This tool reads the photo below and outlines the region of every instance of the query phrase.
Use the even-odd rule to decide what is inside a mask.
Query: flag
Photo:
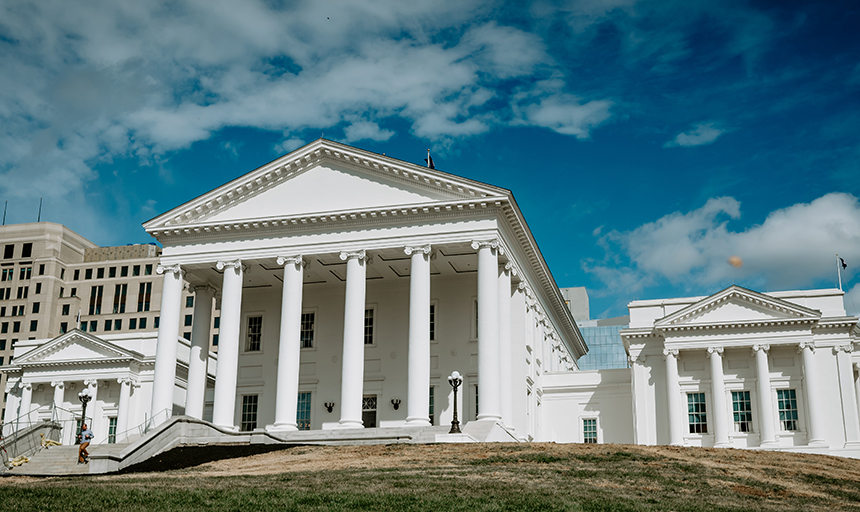
[[[80,308],[76,319],[77,329],[80,329],[81,325],[81,311]]]
[[[430,156],[430,152],[428,148],[428,156],[426,160],[425,158],[425,162],[427,162],[427,167],[431,169],[435,169],[435,166],[432,157]]]
[[[847,265],[844,259],[840,257],[839,260],[840,258],[841,265],[843,269],[846,269],[847,267]]]

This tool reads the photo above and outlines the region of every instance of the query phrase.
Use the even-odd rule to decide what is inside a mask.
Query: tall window
[[[97,330],[97,321],[95,320],[93,320],[89,322],[89,331],[92,332],[96,332]]]
[[[257,351],[261,351],[262,321],[262,316],[248,316],[248,322],[246,346],[245,350],[249,352]]]
[[[795,389],[786,389],[784,390],[777,390],[778,408],[780,425],[783,431],[794,431],[798,430],[798,415]]]
[[[105,275],[105,269],[103,268],[98,268],[97,271],[97,278],[99,279],[103,279]]]
[[[22,280],[27,280],[31,278],[32,271],[32,267],[21,267],[20,270],[20,274],[19,279]]]
[[[32,305],[32,313],[34,314],[38,314],[40,311],[40,303],[38,302],[34,302]]]
[[[435,389],[432,385],[429,389],[429,409],[428,413],[431,425],[435,425],[435,393],[434,391]]]
[[[120,272],[120,277],[127,277],[128,275],[128,266],[122,266]]]
[[[193,315],[185,315],[184,318],[184,326],[189,327],[187,326],[192,326],[193,322]]]
[[[705,393],[687,393],[688,403],[688,420],[690,433],[707,433],[707,423],[705,397]]]
[[[138,304],[138,312],[150,311],[150,306],[152,286],[151,281],[146,283],[140,283],[139,291]]]
[[[2,269],[2,273],[0,273],[1,276],[2,274],[2,278],[0,278],[0,281],[11,281],[13,278],[14,273],[14,269]]]
[[[597,444],[598,440],[597,433],[597,418],[589,418],[587,419],[583,419],[583,443],[590,444]]]
[[[61,322],[60,325],[60,334],[66,333],[68,330],[68,323],[66,322]]]
[[[115,290],[113,310],[113,314],[125,313],[126,307],[127,292],[128,284],[119,284],[115,286]]]
[[[4,259],[9,259],[13,258],[14,246],[14,244],[9,244],[4,246]]]
[[[297,411],[297,425],[299,430],[310,430],[311,398],[311,392],[298,392]]]
[[[129,321],[129,328],[130,330],[134,330],[137,329],[137,319],[135,318],[130,318]]]
[[[187,297],[186,298],[186,302],[185,306],[186,308],[190,308],[193,307],[194,303],[194,296],[189,296]]]
[[[114,417],[109,418],[108,439],[108,444],[116,444],[116,439],[117,419],[118,418]]]
[[[366,395],[363,397],[362,408],[362,420],[365,428],[376,428],[377,399],[377,395]]]
[[[103,291],[103,286],[92,286],[89,307],[89,315],[100,315],[101,311]]]
[[[33,244],[31,243],[24,243],[22,247],[22,253],[21,257],[24,258],[30,258],[32,254],[32,248]]]
[[[314,340],[315,316],[315,312],[307,312],[301,314],[301,330],[300,334],[301,344],[301,348],[312,348]]]
[[[257,428],[258,395],[245,395],[244,394],[242,404],[241,431],[251,431]]]
[[[140,265],[134,265],[132,268],[132,276],[140,276]]]
[[[87,280],[92,279],[93,275],[93,269],[85,269],[85,279]]]
[[[364,345],[374,345],[374,308],[369,308],[365,310],[364,327]]]
[[[436,313],[436,305],[431,303],[430,308],[430,316],[429,320],[430,326],[430,331],[429,336],[430,341],[435,341]]]
[[[733,413],[735,428],[735,432],[752,432],[752,411],[749,391],[732,391],[732,399]]]
[[[110,267],[108,271],[108,277],[111,278],[115,278],[117,273],[117,267]]]
[[[145,329],[147,325],[147,318],[145,317],[139,318],[138,325],[140,329]]]

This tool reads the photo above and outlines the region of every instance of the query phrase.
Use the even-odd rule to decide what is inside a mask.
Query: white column
[[[107,438],[107,432],[100,431],[100,423],[96,423],[101,421],[101,407],[98,403],[98,388],[99,390],[98,380],[94,379],[84,380],[84,386],[88,388],[92,400],[88,404],[88,415],[90,419],[89,421],[84,420],[97,436],[94,440],[94,444],[99,444],[100,440]]]
[[[362,415],[364,360],[364,319],[366,292],[366,252],[362,250],[355,252],[341,252],[339,257],[347,262],[344,320],[341,404],[341,417],[338,428],[363,428]]]
[[[150,416],[152,427],[167,420],[172,413],[173,408],[176,368],[176,359],[180,317],[184,273],[179,264],[170,266],[158,265],[156,273],[164,276],[160,314],[160,323],[157,341]]]
[[[664,349],[663,352],[666,365],[667,399],[667,403],[669,427],[669,436],[671,445],[683,445],[683,435],[682,428],[683,412],[681,408],[681,393],[679,381],[677,358],[679,352],[678,349]]]
[[[513,376],[512,353],[511,322],[512,318],[511,309],[511,277],[516,271],[512,262],[507,262],[500,271],[498,284],[499,316],[500,325],[499,334],[500,392],[500,410],[503,424],[509,428],[513,428]]]
[[[274,424],[266,428],[271,431],[297,431],[297,397],[299,385],[300,358],[301,352],[301,323],[303,288],[303,268],[308,264],[300,255],[292,257],[281,257],[277,259],[278,264],[284,266],[284,274],[282,296],[276,402]]]
[[[215,267],[219,270],[223,270],[223,278],[220,321],[218,358],[214,394],[213,423],[222,428],[230,430],[238,430],[234,423],[239,351],[243,276],[244,268],[241,261],[224,262],[220,260]]]
[[[479,403],[477,420],[501,421],[499,336],[498,265],[498,252],[500,248],[498,240],[490,241],[473,241],[471,245],[478,253],[478,392]]]
[[[59,422],[62,427],[66,418],[64,403],[65,387],[65,383],[62,381],[52,381],[50,385],[54,388],[53,399],[53,403],[55,410],[55,420]]]
[[[22,389],[20,411],[19,416],[21,417],[19,424],[21,428],[27,427],[31,424],[30,411],[32,404],[32,383],[23,383],[22,381],[21,386]]]
[[[189,364],[185,414],[193,418],[202,419],[207,381],[207,367],[210,341],[210,328],[212,312],[212,304],[216,288],[208,285],[196,286],[192,290],[195,294],[194,303],[193,322],[189,360]]]
[[[430,349],[430,259],[431,245],[420,247],[405,247],[404,253],[411,256],[409,309],[407,406],[407,426],[429,426]]]
[[[117,435],[116,441],[118,442],[126,438],[127,434],[129,409],[130,395],[132,380],[130,377],[123,377],[117,379],[118,384],[120,384],[120,394],[118,408],[116,433]]]
[[[761,446],[771,446],[776,445],[773,402],[771,392],[770,374],[768,360],[769,345],[759,344],[755,344],[752,349],[754,353],[756,364],[758,401],[760,410],[759,415],[759,422],[761,437]]]
[[[858,402],[857,405],[858,411],[860,411],[860,363],[854,363],[853,366],[856,371],[854,383],[855,385],[855,396]]]
[[[4,424],[2,432],[3,438],[9,435],[14,427],[14,422],[18,415],[18,411],[20,402],[16,392],[19,389],[18,382],[11,382],[7,381],[5,389],[6,397],[6,406],[4,418]]]
[[[722,358],[723,347],[708,347],[708,354],[710,358],[712,389],[712,396],[714,413],[715,439],[715,447],[729,447],[729,411],[726,404],[726,396]]]
[[[853,345],[849,343],[835,346],[833,350],[835,351],[836,355],[840,386],[840,394],[844,423],[846,442],[844,448],[857,448],[860,444],[860,424],[858,421],[857,404],[854,385],[854,373],[851,361],[851,354],[853,351]]]
[[[808,407],[807,415],[808,419],[807,425],[808,429],[808,444],[815,444],[820,445],[825,444],[824,432],[822,422],[826,417],[822,408],[823,402],[820,382],[814,355],[815,349],[814,342],[801,342],[798,349],[802,355],[804,383]]]

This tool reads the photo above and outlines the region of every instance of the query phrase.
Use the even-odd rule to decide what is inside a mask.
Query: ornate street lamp
[[[449,434],[457,434],[461,433],[459,425],[457,410],[457,391],[462,382],[462,378],[458,371],[454,371],[448,378],[449,384],[453,387],[454,397],[454,404],[453,417]]]
[[[89,387],[85,386],[83,390],[78,394],[79,399],[82,404],[82,414],[81,429],[86,422],[86,414],[87,404],[92,400],[92,396],[90,393]],[[80,429],[77,434],[78,434],[78,440],[80,436]]]

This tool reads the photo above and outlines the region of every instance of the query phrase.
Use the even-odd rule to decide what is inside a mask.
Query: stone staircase
[[[29,457],[30,461],[20,466],[9,470],[4,474],[11,475],[45,476],[66,475],[81,475],[90,473],[90,466],[86,464],[77,465],[78,445],[70,446],[55,446],[48,448],[43,448],[37,453]],[[111,445],[91,445],[88,449],[91,456],[96,454],[118,453],[128,445],[109,444]]]

